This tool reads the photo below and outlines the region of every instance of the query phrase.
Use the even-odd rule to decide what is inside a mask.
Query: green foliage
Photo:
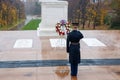
[[[111,25],[112,15],[106,15],[104,20],[104,24],[109,25]]]
[[[19,0],[0,0],[0,27],[3,29],[8,29],[10,25],[11,26],[12,26],[22,19],[25,19],[25,17],[24,4]]]
[[[24,30],[37,30],[38,27],[40,22],[42,21],[39,19],[34,19],[32,20],[26,25],[21,29]]]
[[[120,29],[120,17],[115,17],[112,22],[111,26],[109,27],[112,29]]]
[[[112,21],[110,28],[113,29],[120,29],[120,0],[112,0],[111,6],[113,10],[113,13],[112,14],[116,16],[113,16]]]

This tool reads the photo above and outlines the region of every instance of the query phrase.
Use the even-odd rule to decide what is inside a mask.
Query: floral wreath
[[[61,36],[63,36],[69,33],[70,31],[70,23],[65,21],[66,20],[62,20],[56,24],[56,32]]]

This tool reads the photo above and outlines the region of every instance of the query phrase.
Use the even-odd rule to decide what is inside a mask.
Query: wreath
[[[70,31],[70,23],[65,21],[66,20],[62,20],[56,24],[56,32],[61,36],[67,35]]]

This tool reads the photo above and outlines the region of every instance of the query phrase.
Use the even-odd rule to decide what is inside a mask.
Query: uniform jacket
[[[81,61],[80,56],[80,42],[79,44],[81,38],[82,40],[83,36],[83,35],[80,31],[74,30],[68,34],[67,37],[67,41],[66,50],[69,54],[69,62],[72,63],[80,63],[80,59]],[[76,44],[71,44],[74,43]]]

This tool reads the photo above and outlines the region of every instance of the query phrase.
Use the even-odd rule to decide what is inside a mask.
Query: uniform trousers
[[[74,64],[72,62],[70,66],[71,68],[71,76],[77,76],[78,68],[78,63]]]

